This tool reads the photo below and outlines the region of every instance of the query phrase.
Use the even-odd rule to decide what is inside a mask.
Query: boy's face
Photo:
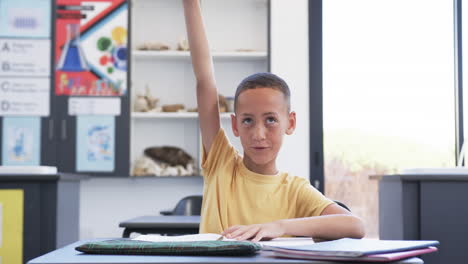
[[[244,152],[244,157],[246,157],[257,165],[265,166],[270,164],[275,165],[275,161],[282,144],[283,136],[292,134],[295,128],[296,122],[295,112],[288,113],[288,108],[286,100],[282,92],[268,87],[260,87],[262,88],[251,89],[243,91],[238,97],[235,116],[233,115],[231,120],[234,135],[240,138]]]

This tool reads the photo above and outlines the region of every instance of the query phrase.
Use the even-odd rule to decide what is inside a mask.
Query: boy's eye
[[[251,124],[252,123],[252,119],[250,118],[246,118],[242,120],[242,123],[245,124]]]
[[[277,120],[276,119],[272,117],[268,117],[266,120],[267,125],[268,124],[271,124],[276,123]]]

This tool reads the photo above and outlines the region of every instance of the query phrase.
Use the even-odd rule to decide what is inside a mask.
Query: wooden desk
[[[380,239],[423,240],[436,240],[440,242],[438,254],[427,254],[422,257],[425,263],[431,264],[446,263],[466,263],[468,258],[468,229],[466,225],[468,221],[468,175],[428,174],[402,174],[396,175],[370,176],[379,180],[379,219]]]
[[[128,238],[132,232],[143,234],[158,234],[173,235],[196,234],[199,232],[200,216],[143,216],[124,221],[119,224],[119,227],[124,227],[123,236],[124,238]]]
[[[79,241],[66,247],[56,250],[45,255],[29,261],[28,264],[111,264],[162,264],[200,264],[198,263],[220,264],[224,263],[231,264],[238,264],[255,263],[264,264],[268,263],[279,264],[307,263],[322,264],[338,263],[336,262],[298,260],[273,258],[271,252],[262,252],[256,255],[247,257],[220,257],[198,256],[156,256],[134,255],[99,255],[83,254],[73,248],[88,241]],[[423,264],[422,260],[418,258],[412,258],[397,262],[391,262],[394,264]]]

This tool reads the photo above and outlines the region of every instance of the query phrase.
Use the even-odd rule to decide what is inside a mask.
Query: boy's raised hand
[[[250,240],[254,242],[257,242],[263,239],[271,239],[285,235],[285,232],[282,226],[279,222],[271,222],[271,223],[248,225],[237,225],[228,228],[221,234],[227,238],[239,240]]]
[[[202,17],[199,0],[183,0],[184,12],[192,62],[194,72],[196,78],[197,102],[202,140],[206,153],[208,153],[216,135],[220,128],[220,121],[218,103],[218,94],[214,75],[212,58],[210,52]]]

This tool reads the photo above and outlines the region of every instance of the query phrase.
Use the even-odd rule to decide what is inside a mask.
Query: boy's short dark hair
[[[260,73],[256,73],[249,76],[242,80],[238,86],[236,90],[234,101],[234,111],[236,112],[237,107],[237,103],[239,95],[244,91],[250,89],[254,89],[262,87],[270,88],[281,91],[286,99],[288,114],[290,111],[290,105],[291,107],[290,98],[290,90],[287,84],[283,79],[276,75],[271,73],[265,72]]]

